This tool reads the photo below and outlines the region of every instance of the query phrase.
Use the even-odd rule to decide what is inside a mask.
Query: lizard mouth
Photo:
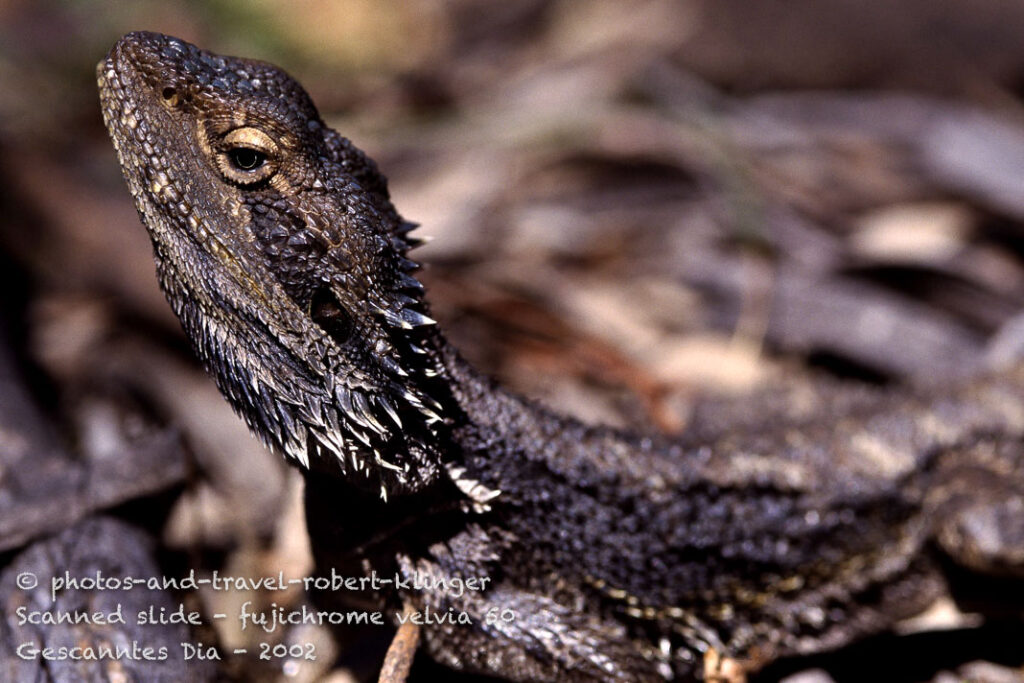
[[[108,129],[118,124],[117,117],[113,114],[119,106],[122,99],[119,95],[121,87],[115,63],[113,52],[96,64],[96,78],[100,96],[101,110],[105,125]],[[115,139],[115,148],[119,142]]]
[[[123,92],[127,82],[136,82],[139,71],[138,66],[152,61],[152,55],[147,55],[144,49],[140,54],[139,49],[144,44],[143,39],[147,37],[157,38],[157,34],[139,33],[128,34],[120,39],[111,49],[105,58],[101,59],[96,66],[97,81],[105,116],[125,103]]]
[[[138,54],[138,40],[150,34],[138,33],[127,35],[116,43],[105,58],[99,61],[96,67],[96,75],[100,98],[101,111],[106,127],[112,131],[118,130],[119,134],[111,136],[121,164],[126,171],[126,178],[131,182],[127,169],[142,171],[148,166],[158,166],[151,153],[147,160],[137,153],[132,153],[122,148],[125,139],[141,144],[147,143],[146,139],[159,113],[147,106],[144,99],[131,94],[133,90],[143,87],[151,80],[150,69],[139,67],[152,61],[152,55]]]

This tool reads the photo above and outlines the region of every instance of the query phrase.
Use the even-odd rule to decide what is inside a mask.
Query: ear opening
[[[310,303],[310,317],[318,325],[333,339],[339,344],[343,344],[349,340],[352,335],[354,326],[353,320],[348,311],[344,308],[330,289],[325,286],[314,291]]]

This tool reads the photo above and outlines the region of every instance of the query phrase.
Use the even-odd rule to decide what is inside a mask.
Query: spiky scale
[[[399,314],[401,319],[412,326],[416,326],[437,325],[436,321],[428,316],[420,312],[408,307],[401,309]]]
[[[365,422],[379,433],[386,433],[386,429],[375,416],[369,400],[363,392],[355,392],[353,395],[353,405],[358,414]]]
[[[383,408],[386,413],[395,423],[398,428],[402,430],[402,422],[397,412],[388,399],[385,396],[381,395],[375,397],[375,401]]]

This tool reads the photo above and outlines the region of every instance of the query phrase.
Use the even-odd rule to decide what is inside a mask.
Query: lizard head
[[[371,160],[323,122],[310,98],[296,81],[275,66],[258,61],[219,56],[173,37],[141,32],[125,35],[96,67],[103,114],[138,211],[151,236],[161,285],[196,349],[226,397],[264,439],[307,468],[341,468],[342,474],[388,488],[413,487],[438,467],[426,446],[444,411],[428,387],[444,369],[427,342],[436,334],[406,252],[415,242],[407,233],[415,226],[402,220],[391,204],[384,179]]]

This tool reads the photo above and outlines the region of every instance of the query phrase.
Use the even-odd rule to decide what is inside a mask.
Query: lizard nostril
[[[173,107],[177,105],[180,99],[175,88],[169,86],[162,89],[161,95],[166,104]]]

